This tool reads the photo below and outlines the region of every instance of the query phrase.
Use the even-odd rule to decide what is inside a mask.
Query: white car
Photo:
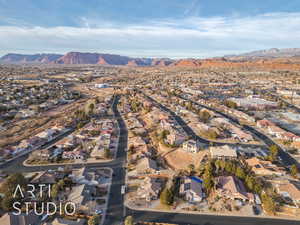
[[[103,213],[104,212],[100,209],[101,210],[95,210],[95,214],[99,215]]]

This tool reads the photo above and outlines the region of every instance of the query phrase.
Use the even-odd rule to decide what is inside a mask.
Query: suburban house
[[[65,159],[84,159],[85,155],[84,152],[78,149],[76,149],[72,151],[64,151],[62,155],[62,158]]]
[[[72,172],[69,176],[72,180],[73,183],[79,184],[83,184],[91,186],[95,186],[99,184],[98,179],[97,181],[97,177],[95,173],[96,172],[87,172],[85,167],[83,167],[81,168],[76,170],[72,170]]]
[[[160,123],[160,127],[164,130],[171,130],[172,128],[172,124],[168,121],[170,120],[161,120]]]
[[[257,123],[256,123],[259,128],[266,128],[270,126],[274,126],[276,125],[272,122],[266,119],[261,120],[257,121]]]
[[[51,173],[47,171],[43,172],[41,172],[36,176],[32,179],[30,183],[33,184],[53,184],[57,183],[55,174],[53,173]]]
[[[203,191],[203,185],[202,187],[203,181],[197,177],[184,177],[182,180],[179,191],[180,195],[184,196],[184,198],[186,201],[193,202],[201,202],[205,196],[204,192]]]
[[[246,97],[248,98],[229,98],[228,100],[236,103],[238,107],[241,107],[247,109],[255,109],[259,110],[272,109],[277,108],[277,104],[276,102],[272,102],[267,100],[251,96]]]
[[[209,148],[210,154],[212,158],[221,158],[219,159],[226,158],[230,159],[234,158],[237,158],[237,153],[236,149],[229,147],[231,146],[225,145],[223,146],[212,146]]]
[[[143,184],[139,186],[138,191],[137,189],[137,194],[139,198],[144,199],[147,201],[155,200],[158,199],[160,191],[161,191],[162,187],[161,183],[156,180],[158,179],[154,178],[146,177],[144,180]]]
[[[241,129],[235,126],[231,126],[230,129],[231,133],[232,131],[232,136],[241,141],[245,142],[252,141],[253,139],[252,135],[249,134],[245,132]]]
[[[178,146],[182,144],[186,139],[186,136],[182,134],[181,134],[178,132],[174,132],[172,131],[167,137],[167,141],[170,145],[174,145]]]
[[[287,181],[280,184],[276,184],[275,186],[279,194],[280,194],[284,197],[289,199],[293,201],[296,206],[300,208],[300,183],[298,183],[290,181],[287,180]]]
[[[69,193],[67,201],[70,202],[74,203],[77,210],[81,208],[83,204],[84,198],[84,190],[86,185],[82,184],[81,184],[72,188],[71,192]]]
[[[245,201],[254,202],[255,198],[253,194],[251,193],[246,192],[246,190],[241,180],[233,176],[221,176],[217,178],[216,187],[216,192],[218,196],[223,197],[228,199]]]
[[[269,134],[270,134],[278,138],[280,138],[282,134],[286,132],[286,131],[279,127],[275,125],[276,126],[269,126],[267,129]]]
[[[260,175],[275,175],[282,176],[286,174],[285,170],[273,164],[269,161],[260,160],[259,158],[255,157],[251,158],[246,160],[246,161],[249,166],[251,166],[251,169],[255,174]]]
[[[35,155],[41,159],[49,159],[51,155],[50,150],[46,149],[42,149],[42,150],[35,152],[37,153],[33,152],[33,154],[37,154]]]
[[[141,159],[138,163],[136,167],[137,172],[138,174],[142,174],[157,173],[157,171],[159,171],[157,164],[155,161],[147,157],[145,157]]]
[[[241,119],[243,119],[249,122],[255,122],[255,118],[254,118],[243,112],[232,108],[229,108],[225,106],[224,108],[226,108],[226,112],[229,114],[231,114]]]
[[[187,152],[196,153],[200,151],[201,147],[201,145],[199,141],[196,141],[192,139],[189,140],[184,142],[182,145],[183,150]]]
[[[146,144],[144,140],[139,136],[133,136],[135,137],[131,137],[128,141],[128,145],[130,149],[131,146],[136,147],[143,145],[144,145]]]
[[[42,225],[82,225],[86,224],[86,221],[84,219],[70,220],[65,219],[61,218],[56,218],[53,222],[49,223],[45,223]]]

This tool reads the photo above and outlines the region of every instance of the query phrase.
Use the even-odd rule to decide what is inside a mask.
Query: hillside
[[[46,63],[63,64],[90,64],[111,65],[117,65],[140,66],[166,66],[170,65],[173,61],[169,59],[163,59],[141,58],[133,58],[125,56],[118,55],[112,54],[92,53],[70,52],[64,55],[54,54],[36,54],[32,55],[18,54],[14,54],[10,53],[0,58],[0,62],[5,63],[43,63],[48,64]]]
[[[274,58],[280,58],[295,57],[300,56],[300,48],[288,48],[284,49],[272,48],[271,49],[256,51],[246,53],[242,54],[225,56],[225,58],[232,60],[247,60],[261,58],[269,58],[267,59]]]
[[[32,54],[34,55],[18,54],[10,53],[0,58],[0,62],[7,63],[50,63],[62,57],[62,55],[58,54]]]

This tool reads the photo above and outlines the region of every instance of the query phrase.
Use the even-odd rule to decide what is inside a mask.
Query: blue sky
[[[9,52],[26,53],[48,52],[63,53],[70,51],[97,52],[115,53],[132,56],[184,58],[191,57],[199,58],[225,55],[275,47],[282,48],[299,47],[300,33],[300,0],[294,0],[225,0],[110,0],[0,0],[0,56]]]

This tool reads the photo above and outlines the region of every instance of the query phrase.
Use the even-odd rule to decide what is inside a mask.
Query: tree
[[[204,177],[203,181],[204,183],[204,187],[206,191],[207,194],[210,193],[210,192],[212,189],[214,185],[213,178],[211,174],[207,173],[205,173],[203,177]]]
[[[213,175],[212,177],[213,170],[213,166],[211,162],[209,161],[208,161],[205,166],[205,171],[203,176],[204,180],[203,178],[204,186],[207,194],[208,193],[209,193],[213,187],[214,186]]]
[[[187,109],[191,111],[193,108],[192,102],[190,100],[189,103],[188,101],[186,105]]]
[[[263,189],[262,185],[261,184],[256,182],[254,185],[254,192],[260,195]]]
[[[293,177],[297,177],[299,171],[298,170],[297,166],[294,164],[291,166],[291,174]]]
[[[160,140],[162,140],[166,139],[166,137],[171,133],[167,130],[163,130],[160,135]]]
[[[77,129],[79,129],[83,127],[84,125],[84,124],[81,120],[77,125]]]
[[[105,148],[104,151],[104,156],[107,160],[108,159],[111,157],[111,153],[109,148]]]
[[[237,108],[237,104],[234,102],[230,100],[226,100],[225,103],[226,106],[230,108],[235,108],[233,109]]]
[[[165,205],[171,205],[173,202],[173,196],[174,198],[173,194],[170,189],[166,187],[161,193],[160,196],[160,202]]]
[[[271,145],[269,148],[269,155],[268,157],[270,161],[274,161],[277,160],[278,152],[278,147],[275,145]]]
[[[125,218],[124,225],[133,225],[134,224],[133,219],[133,217],[132,216],[128,216]]]
[[[59,190],[63,190],[65,185],[65,182],[62,178],[57,184],[59,188]]]
[[[200,119],[204,122],[207,122],[210,118],[211,117],[210,113],[206,110],[201,110],[199,114]]]
[[[215,165],[216,169],[217,172],[215,173],[218,173],[221,167],[221,159],[220,161],[219,159],[215,161]]]
[[[1,186],[1,192],[5,194],[7,197],[8,195],[12,196],[17,186],[20,185],[20,186],[23,190],[26,186],[27,182],[24,176],[20,173],[16,173],[11,175],[5,180]],[[21,196],[16,196],[19,197]]]
[[[245,181],[247,188],[251,191],[255,190],[254,189],[255,180],[251,175],[247,175]]]
[[[89,114],[93,114],[94,113],[95,105],[96,104],[93,103],[89,104],[88,108],[89,106]]]
[[[208,129],[206,133],[206,134],[209,139],[215,140],[218,136],[218,135],[215,130],[212,129]]]
[[[243,180],[246,178],[246,174],[243,168],[239,167],[237,167],[236,170],[235,175],[239,178]]]
[[[88,221],[88,225],[95,225],[99,224],[100,220],[100,217],[97,215],[93,215]]]
[[[53,199],[57,199],[59,191],[59,185],[58,184],[54,184],[51,189],[51,196]]]
[[[233,167],[233,163],[229,161],[230,162],[226,162],[225,169],[228,173],[233,173],[234,171]]]
[[[189,171],[192,172],[194,171],[195,167],[193,164],[189,164],[188,167]]]
[[[261,196],[264,210],[269,213],[274,215],[276,211],[276,207],[274,199],[270,196],[265,193],[264,192]]]
[[[13,202],[17,201],[21,202],[23,199],[21,195],[20,194],[15,196],[13,196],[17,186],[20,185],[21,189],[24,190],[26,186],[27,182],[24,176],[20,173],[16,173],[11,175],[7,178],[6,179],[1,186],[1,192],[4,193],[4,197],[2,200],[2,205],[3,209],[8,210],[8,211],[12,209]]]
[[[13,208],[13,203],[17,200],[12,197],[14,196],[8,195],[10,196],[6,196],[2,199],[1,204],[2,208],[7,211],[11,211]]]
[[[226,162],[223,160],[220,161],[220,166],[222,170],[224,170],[226,166]]]

